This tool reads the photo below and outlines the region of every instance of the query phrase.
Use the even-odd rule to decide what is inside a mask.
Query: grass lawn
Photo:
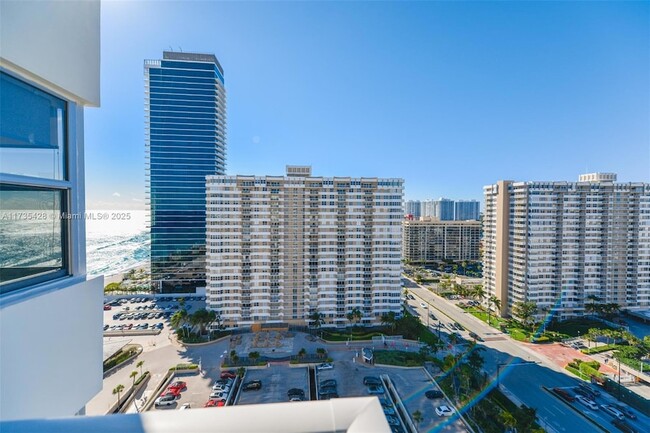
[[[349,331],[347,332],[335,332],[324,330],[323,329],[322,334],[323,339],[327,341],[348,341],[350,338],[352,341],[361,340],[370,340],[374,337],[379,337],[387,334],[379,332],[362,333],[353,331],[351,335]]]
[[[587,334],[590,328],[607,329],[612,329],[611,327],[601,322],[591,319],[573,319],[549,325],[547,328],[548,330],[555,331],[561,334],[566,338],[571,337],[576,337]]]
[[[483,311],[475,309],[467,309],[468,312],[479,319],[488,324],[488,314]],[[496,329],[499,329],[501,323],[506,323],[506,320],[492,314],[489,318],[489,324]]]
[[[398,351],[376,350],[374,353],[375,363],[390,365],[412,367],[423,365],[424,359],[419,353],[413,352]]]

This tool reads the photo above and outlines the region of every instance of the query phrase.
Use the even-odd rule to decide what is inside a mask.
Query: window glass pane
[[[65,178],[64,153],[64,143],[66,135],[66,102],[1,72],[0,74],[0,172],[61,180]]]
[[[63,210],[64,190],[52,190],[5,184],[0,184],[0,202],[2,206],[0,213],[0,293],[8,292],[8,286],[35,276],[44,276],[64,270],[66,263],[63,243],[65,238],[65,220],[61,217]]]

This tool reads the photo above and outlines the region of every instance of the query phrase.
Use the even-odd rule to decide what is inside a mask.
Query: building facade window
[[[68,102],[61,99],[0,70],[0,283],[0,295],[70,274],[70,252],[69,220],[66,216],[69,209],[71,185],[68,174]]]

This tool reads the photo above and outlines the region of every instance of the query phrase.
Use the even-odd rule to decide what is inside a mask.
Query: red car
[[[109,305],[108,304],[104,305],[103,310],[104,308],[104,311],[110,310],[113,308]]]
[[[171,389],[169,388],[163,392],[160,396],[161,397],[165,396],[166,395],[172,395],[177,398],[178,397],[180,396],[180,391],[176,389]]]
[[[205,407],[221,407],[225,406],[225,401],[223,400],[208,400],[204,406]]]
[[[180,381],[176,381],[169,385],[168,388],[169,391],[173,391],[180,392],[186,390],[187,388],[186,382]]]
[[[227,370],[229,371],[225,371],[221,372],[220,377],[222,379],[234,379],[236,376],[236,372],[231,370]]]

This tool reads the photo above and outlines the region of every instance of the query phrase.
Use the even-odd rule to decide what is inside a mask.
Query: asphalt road
[[[514,399],[526,405],[537,409],[538,417],[547,429],[551,428],[557,432],[601,432],[601,430],[581,416],[555,397],[542,389],[542,384],[548,387],[576,385],[577,381],[561,372],[558,367],[514,342],[506,336],[474,317],[465,313],[445,300],[436,296],[428,290],[411,283],[407,286],[411,294],[415,295],[416,300],[411,302],[421,314],[424,310],[418,305],[423,301],[434,307],[433,313],[445,323],[458,322],[468,330],[460,333],[466,337],[468,331],[473,331],[487,341],[479,344],[486,350],[483,354],[485,361],[484,370],[496,380],[497,364],[509,364],[510,367],[500,366],[499,381],[506,393],[513,395]],[[422,320],[425,324],[427,319],[423,316]],[[612,426],[608,419],[606,426]],[[522,363],[529,364],[513,366]]]

